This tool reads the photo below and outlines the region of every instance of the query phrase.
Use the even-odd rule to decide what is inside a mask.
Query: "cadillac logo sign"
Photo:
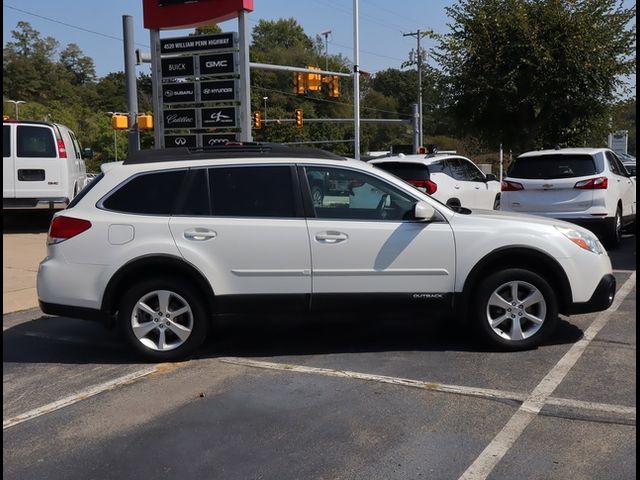
[[[165,129],[192,128],[196,128],[196,109],[176,109],[172,110],[165,110],[163,113],[164,125]]]

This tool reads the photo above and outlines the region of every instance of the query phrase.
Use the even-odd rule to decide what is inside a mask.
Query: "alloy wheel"
[[[490,295],[486,308],[486,320],[493,332],[502,338],[511,341],[520,341],[532,337],[540,330],[546,317],[547,305],[543,294],[538,288],[528,282],[520,281],[511,281],[501,285]]]

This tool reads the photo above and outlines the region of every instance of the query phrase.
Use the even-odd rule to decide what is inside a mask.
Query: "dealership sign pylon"
[[[246,14],[253,10],[253,0],[143,0],[144,27],[150,29],[153,102],[156,121],[155,136],[155,147],[204,147],[234,140],[252,141],[250,116],[248,32]],[[238,32],[170,38],[160,38],[160,30],[189,28],[216,23],[238,17]]]

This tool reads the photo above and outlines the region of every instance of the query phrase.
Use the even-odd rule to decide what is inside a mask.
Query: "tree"
[[[77,44],[71,43],[60,53],[60,62],[72,76],[72,83],[76,85],[82,85],[94,82],[96,78],[94,62],[90,57],[83,55],[83,52]]]
[[[629,22],[635,18],[635,7],[623,8],[620,0],[458,0],[457,4],[446,9],[452,20],[451,31],[441,42],[437,58],[447,76],[447,93],[452,112],[462,132],[476,135],[493,147],[502,142],[516,150],[524,150],[546,145],[579,145],[604,137],[609,111],[619,88],[623,86],[623,77],[635,71],[635,26],[629,28]]]

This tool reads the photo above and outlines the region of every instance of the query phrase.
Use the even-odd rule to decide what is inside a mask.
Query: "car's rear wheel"
[[[146,358],[155,361],[171,361],[185,358],[194,352],[205,340],[208,326],[206,311],[199,297],[189,285],[169,278],[160,278],[141,282],[132,286],[125,295],[119,308],[119,320],[128,343],[140,354]]]
[[[536,273],[522,269],[508,269],[490,275],[479,287],[474,303],[477,327],[484,338],[493,346],[508,350],[519,350],[532,348],[540,344],[555,327],[558,319],[557,299],[549,283]]]
[[[495,210],[500,210],[501,198],[500,194],[495,197],[493,208]]]
[[[606,231],[605,235],[604,242],[607,248],[612,249],[617,248],[620,244],[622,240],[622,233],[623,229],[622,218],[622,210],[620,206],[618,206],[615,216],[611,219],[607,219]]]

